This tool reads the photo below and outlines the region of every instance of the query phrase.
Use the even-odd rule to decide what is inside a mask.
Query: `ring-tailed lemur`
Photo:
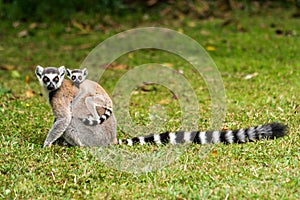
[[[87,108],[85,100],[88,97],[94,97],[100,94],[106,94],[105,90],[97,83],[89,80],[86,80],[80,84],[80,88],[78,88],[68,80],[64,80],[65,67],[56,68],[52,67],[44,68],[37,66],[36,73],[41,85],[44,89],[55,117],[55,121],[45,141],[44,146],[49,146],[57,139],[61,136],[71,145],[82,146],[101,146],[113,144],[126,144],[131,146],[135,144],[147,144],[145,143],[163,144],[167,143],[176,144],[187,142],[206,144],[211,143],[240,143],[249,142],[261,139],[273,139],[285,136],[287,128],[288,127],[279,123],[271,123],[255,127],[251,127],[246,129],[219,131],[211,131],[201,132],[197,131],[191,132],[185,132],[181,131],[175,132],[167,132],[160,134],[155,134],[142,137],[135,137],[130,139],[116,140],[116,121],[113,114],[105,123],[94,126],[85,126],[80,119],[85,118],[90,112]],[[77,99],[71,110],[71,102]]]
[[[112,113],[112,107],[110,99],[106,99],[107,95],[99,95],[91,97],[86,97],[85,101],[86,101],[87,108],[88,108],[92,115],[87,118],[83,119],[82,120],[84,124],[90,126],[94,126],[98,124],[101,124],[109,118]],[[81,83],[85,80],[88,73],[87,69],[85,68],[83,69],[76,69],[70,70],[72,69],[66,69],[66,75],[74,84],[76,86],[79,88]],[[76,103],[76,97],[72,103]],[[103,113],[100,117],[98,113]],[[86,92],[82,91],[80,92],[83,94]],[[80,98],[81,94],[78,94],[79,98]],[[104,114],[102,110],[102,109],[104,109]]]
[[[65,141],[71,145],[78,146],[105,146],[110,144],[117,143],[116,134],[116,121],[113,113],[105,123],[93,126],[85,126],[80,118],[86,118],[91,114],[87,106],[87,102],[85,101],[87,97],[95,97],[98,95],[104,96],[111,101],[109,97],[105,91],[98,83],[88,80],[85,81],[80,84],[80,88],[76,87],[71,81],[64,79],[65,71],[64,65],[58,68],[52,67],[44,68],[38,65],[35,72],[51,107],[55,118],[54,122],[48,134],[44,143],[45,147],[49,146],[61,136],[65,139]],[[73,102],[76,96],[76,103]]]

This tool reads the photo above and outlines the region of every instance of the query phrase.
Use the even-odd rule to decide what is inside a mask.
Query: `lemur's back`
[[[89,80],[85,80],[80,84],[78,98],[79,98],[76,102],[72,107],[72,120],[70,126],[70,130],[74,130],[72,132],[78,134],[78,137],[82,145],[87,146],[103,146],[111,144],[116,142],[116,120],[114,115],[110,116],[104,123],[93,126],[88,126],[84,125],[81,119],[83,118],[87,118],[90,114],[89,110],[87,109],[85,101],[86,97],[94,96],[99,94],[100,95],[105,95],[111,104],[111,100],[109,96],[101,86],[97,83],[93,81]],[[77,143],[73,145],[78,145]]]

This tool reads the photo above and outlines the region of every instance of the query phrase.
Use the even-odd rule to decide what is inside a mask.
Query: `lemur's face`
[[[75,84],[79,84],[84,81],[87,75],[87,70],[85,67],[83,70],[79,69],[75,69],[73,70],[67,69],[67,73],[66,74],[69,79]]]
[[[41,86],[45,89],[49,91],[53,91],[57,89],[61,86],[65,73],[65,68],[64,66],[58,67],[60,68],[50,67],[44,68],[38,65],[35,72],[37,77],[39,80]]]

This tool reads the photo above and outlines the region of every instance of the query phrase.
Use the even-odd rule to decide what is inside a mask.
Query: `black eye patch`
[[[46,83],[50,81],[51,80],[47,77],[44,77],[43,80],[44,83]]]
[[[73,75],[71,78],[73,80],[77,79],[75,78],[77,77]]]
[[[78,76],[78,79],[81,80],[82,80],[82,76]]]
[[[56,76],[53,80],[56,84],[59,80],[60,79]]]

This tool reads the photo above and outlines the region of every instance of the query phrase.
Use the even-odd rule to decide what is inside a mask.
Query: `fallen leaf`
[[[237,25],[237,30],[240,32],[247,32],[247,29],[245,28],[240,24]]]
[[[92,44],[81,44],[83,45],[79,45],[78,48],[79,50],[88,49],[94,47],[94,45]]]
[[[218,153],[217,150],[213,150],[211,154],[213,155],[211,156],[217,156]]]
[[[164,63],[161,65],[168,67],[173,67],[175,65],[171,63]]]
[[[28,84],[30,83],[30,78],[27,74],[25,78],[25,83]]]
[[[227,19],[223,21],[221,25],[223,27],[231,24],[235,22],[234,21],[233,19]]]
[[[20,24],[20,22],[16,21],[17,22],[13,22],[12,26],[15,28],[17,28]]]
[[[256,72],[255,73],[246,75],[244,78],[246,80],[251,79],[259,74]]]
[[[31,23],[29,26],[30,29],[34,29],[37,28],[38,24],[34,22],[35,23]]]
[[[144,84],[140,86],[140,87],[143,92],[148,92],[157,90],[156,89],[156,87],[152,85],[148,84]]]
[[[179,28],[178,31],[179,33],[183,34],[184,32],[182,28]]]
[[[69,45],[65,45],[67,46],[63,46],[62,49],[62,50],[66,51],[70,51],[74,50],[73,46]]]
[[[25,94],[26,94],[27,99],[28,98],[32,98],[31,97],[35,96],[35,92],[33,90],[29,89],[28,89]]]
[[[24,31],[21,31],[18,33],[18,37],[24,37],[28,36],[28,31],[26,30],[22,30]]]
[[[118,70],[128,69],[128,66],[123,64],[119,64],[114,66],[113,65],[113,69]]]
[[[84,31],[84,26],[80,23],[75,20],[71,20],[72,25],[76,28],[82,31]]]
[[[10,71],[16,68],[14,67],[16,66],[10,65],[9,65],[3,64],[5,65],[1,65],[0,68],[2,70]]]
[[[205,30],[201,30],[200,33],[201,35],[206,36],[210,35],[210,32]]]
[[[170,104],[170,101],[168,100],[160,100],[158,103],[162,105],[166,105]]]
[[[13,70],[11,73],[12,78],[19,78],[21,76],[19,72],[17,70]]]
[[[171,11],[172,13],[172,7],[170,6],[168,7],[167,7],[160,12],[160,16],[164,16],[170,13]]]
[[[213,46],[207,46],[206,49],[208,51],[215,51],[217,49]]]
[[[194,21],[190,21],[187,23],[188,27],[192,27],[192,28],[196,26],[196,22]]]
[[[148,6],[152,6],[156,4],[158,1],[159,0],[148,0],[147,3]]]

